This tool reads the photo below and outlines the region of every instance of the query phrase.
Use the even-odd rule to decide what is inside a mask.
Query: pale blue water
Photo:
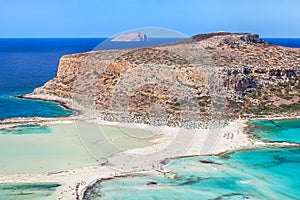
[[[54,193],[56,188],[60,186],[60,184],[54,183],[41,183],[39,184],[6,184],[0,185],[0,199],[3,200],[38,200],[47,197],[49,197]]]
[[[28,134],[42,134],[51,133],[51,129],[47,126],[42,126],[37,124],[35,125],[25,125],[17,126],[12,128],[6,129],[0,129],[0,135],[3,134],[21,134],[19,135]]]

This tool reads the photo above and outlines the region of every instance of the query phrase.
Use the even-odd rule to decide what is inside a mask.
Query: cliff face
[[[170,125],[189,126],[198,126],[199,120],[204,118],[245,115],[261,115],[285,112],[296,112],[300,105],[300,73],[300,49],[283,47],[270,44],[262,40],[256,34],[232,34],[222,33],[203,34],[197,35],[188,40],[173,44],[155,47],[135,49],[100,51],[68,55],[61,58],[57,76],[39,88],[35,89],[33,93],[25,96],[32,98],[40,98],[50,100],[57,100],[67,103],[71,106],[80,105],[83,112],[90,113],[107,120],[112,120],[132,122],[155,122],[155,124],[166,123]]]

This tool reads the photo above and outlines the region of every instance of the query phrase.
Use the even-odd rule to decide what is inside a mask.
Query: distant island
[[[148,39],[146,35],[142,32],[133,32],[135,33],[121,34],[112,39],[111,41],[116,42],[140,42],[147,41]]]

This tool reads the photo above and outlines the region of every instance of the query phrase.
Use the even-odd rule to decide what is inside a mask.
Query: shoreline
[[[138,173],[158,173],[164,166],[159,162],[168,158],[169,160],[171,155],[167,154],[163,154],[156,158],[156,152],[158,152],[162,149],[166,148],[165,144],[174,140],[173,134],[183,135],[181,134],[185,132],[177,133],[180,128],[172,127],[164,127],[166,128],[158,133],[164,136],[156,140],[155,144],[148,147],[130,150],[113,155],[108,158],[109,163],[102,166],[99,164],[92,166],[59,172],[44,173],[36,174],[1,174],[0,181],[1,184],[8,183],[25,183],[57,182],[63,185],[58,188],[53,198],[74,199],[75,186],[79,183],[84,182],[88,184],[82,184],[78,186],[78,190],[76,193],[80,194],[93,182],[104,177],[114,177],[120,175],[130,175]],[[190,151],[183,151],[178,155],[177,149],[171,146],[170,152],[177,157],[182,156],[192,156],[199,155],[197,147],[204,141],[202,140],[198,141],[194,141],[189,148]],[[125,124],[113,122],[102,122],[97,123],[104,125],[111,125],[121,127],[137,128],[138,127],[154,131],[159,129],[159,127],[150,127],[149,125],[139,124]],[[151,154],[147,156],[147,163],[139,163],[141,168],[139,169],[133,168],[136,166],[132,162],[134,155],[138,161],[146,153]],[[62,119],[54,120],[42,123],[63,123],[73,121],[69,118]],[[202,130],[197,130],[202,134],[207,134],[203,128]],[[121,169],[124,162],[127,165],[127,169]],[[218,153],[222,152],[222,148],[218,147]],[[121,164],[119,166],[115,166],[116,162]],[[25,123],[26,119],[24,118],[21,120]],[[110,166],[111,162],[115,165]],[[232,144],[237,143],[232,141]],[[73,188],[69,190],[70,186]],[[231,147],[227,146],[226,149]],[[243,147],[245,144],[241,144]],[[248,145],[251,144],[247,142]],[[221,147],[225,144],[223,143]],[[185,130],[188,131],[192,130]]]
[[[69,115],[64,118],[73,117],[84,117],[83,120],[87,120],[88,119],[86,116],[82,116],[84,115],[84,109],[79,109],[81,108],[78,104],[79,108],[75,108],[74,103],[71,99],[67,98],[63,98],[52,95],[42,94],[35,94],[33,91],[32,93],[17,95],[13,97],[17,98],[33,100],[36,100],[48,102],[54,102],[58,104],[65,109],[66,109],[75,113],[70,115]],[[237,116],[230,119],[228,119],[228,121],[241,119],[242,120],[246,120],[250,121],[255,120],[285,120],[300,119],[300,113],[296,112],[294,113],[283,113],[286,115],[282,116],[282,115],[278,116],[278,114],[272,115],[259,116],[259,115],[256,116],[254,115],[250,117],[244,116]],[[114,123],[116,121],[111,121],[104,119],[100,121],[102,121]],[[116,122],[117,123],[122,123],[126,124],[128,122]]]
[[[287,120],[300,119],[300,115],[296,114],[295,115],[289,116],[274,116],[258,117],[248,119],[250,120],[262,120],[260,121],[267,120],[265,121],[272,120],[277,120],[275,121],[283,120]]]
[[[45,95],[44,97],[30,93],[28,94],[23,94],[14,96],[15,98],[31,100],[34,100],[48,102],[54,102],[58,104],[58,105],[67,110],[74,112],[75,113],[68,116],[71,116],[78,115],[82,114],[82,111],[78,110],[73,108],[70,103],[72,103],[65,100],[59,99],[59,97],[52,97],[49,95]]]
[[[196,138],[188,148],[188,150],[180,153],[171,148],[170,152],[174,153],[177,156],[171,156],[171,154],[163,155],[159,158],[155,158],[155,152],[160,150],[160,148],[165,148],[165,144],[169,141],[174,139],[173,135],[181,129],[183,132],[177,134],[194,131],[177,127],[166,127],[160,133],[163,137],[158,139],[154,145],[149,146],[137,149],[128,150],[124,152],[118,153],[108,158],[108,164],[101,165],[100,163],[96,165],[58,172],[53,172],[37,174],[1,174],[0,183],[2,184],[15,183],[29,183],[56,182],[62,184],[56,191],[51,198],[57,199],[58,198],[64,199],[77,198],[82,198],[87,188],[101,179],[106,178],[114,178],[118,176],[130,176],[141,173],[146,174],[160,174],[166,172],[165,166],[166,166],[169,160],[178,159],[184,157],[219,155],[231,153],[240,150],[249,150],[261,147],[291,147],[296,144],[286,143],[266,142],[251,138],[246,131],[249,123],[249,120],[234,120],[224,127],[223,132],[212,152],[205,154],[199,154],[199,145],[203,144],[203,140]],[[108,165],[117,161],[130,164],[133,156],[136,155],[138,160],[140,155],[144,158],[144,153],[154,152],[147,160],[148,167],[152,165],[152,168],[143,168],[132,170],[134,166],[129,166],[129,170],[124,169],[123,172],[120,168]],[[155,131],[159,130],[163,127],[158,127],[142,124],[125,123],[105,121],[99,121],[95,120],[86,120],[86,121],[103,125],[116,126],[122,128],[137,128]],[[40,120],[39,123],[51,124],[62,123],[71,123],[75,120],[80,120],[80,117],[76,116],[70,116],[65,118],[54,118],[50,120],[42,118],[31,118],[31,122],[36,123],[36,120]],[[28,118],[17,118],[16,120],[18,120],[28,124]],[[199,133],[203,134],[207,134],[207,129],[198,129]],[[7,119],[6,121],[14,122],[14,119]]]
[[[300,148],[300,144],[292,144],[284,142],[275,142],[274,144],[270,143],[267,143],[247,148],[242,148],[228,151],[216,154],[204,155],[196,155],[182,156],[171,158],[167,158],[167,161],[170,161],[183,158],[189,158],[201,156],[221,156],[231,154],[236,152],[237,151],[247,151],[258,150],[261,148]],[[131,173],[123,175],[117,175],[112,177],[100,178],[89,183],[84,189],[84,190],[79,191],[79,199],[87,199],[84,197],[88,197],[89,190],[91,190],[95,185],[103,182],[112,180],[117,179],[131,177],[145,176],[149,176],[154,175],[163,176],[167,173],[172,173],[172,171],[163,171],[161,172],[157,170],[157,171],[152,172],[154,171],[135,173]],[[168,162],[165,164],[167,165],[170,163]],[[207,160],[201,160],[205,162]]]
[[[73,123],[77,120],[102,125],[106,125],[121,128],[131,128],[151,131],[162,136],[154,142],[155,144],[150,146],[128,150],[113,155],[108,158],[108,163],[102,165],[101,163],[94,165],[64,171],[35,174],[1,174],[0,184],[19,183],[40,183],[44,182],[49,183],[56,182],[62,184],[49,199],[82,199],[87,189],[100,180],[118,178],[116,177],[133,176],[140,174],[161,174],[166,172],[165,166],[167,165],[168,161],[185,157],[205,156],[229,154],[241,150],[249,150],[262,147],[277,147],[282,148],[287,147],[300,146],[299,144],[295,144],[280,142],[267,142],[251,136],[248,131],[249,129],[249,124],[251,120],[278,120],[299,119],[300,116],[283,116],[279,117],[271,116],[236,119],[229,119],[228,124],[223,127],[218,139],[211,152],[204,154],[199,151],[199,146],[206,142],[201,138],[204,134],[208,134],[209,129],[187,129],[180,127],[170,127],[152,126],[148,124],[132,123],[128,123],[100,120],[96,118],[88,118],[80,109],[76,110],[71,100],[60,98],[50,95],[43,95],[27,94],[16,96],[19,98],[55,102],[66,109],[73,111],[75,113],[65,117],[52,118],[34,117],[28,117],[8,118],[0,120],[0,128],[9,128],[30,123],[45,125],[68,123]],[[157,156],[155,152],[160,151],[167,147],[169,142],[177,138],[174,135],[184,133],[199,133],[188,146],[186,151],[177,153],[177,149],[171,146],[170,153]],[[141,168],[135,168],[136,166],[132,165],[132,160],[135,155],[137,162],[146,155],[148,157],[146,163],[139,163]],[[120,162],[127,163],[130,170],[123,169],[122,166],[113,166]],[[154,154],[149,156],[149,151]]]

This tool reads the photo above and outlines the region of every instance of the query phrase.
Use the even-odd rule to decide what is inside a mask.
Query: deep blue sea
[[[265,40],[273,44],[289,47],[298,48],[300,47],[300,38],[262,38]]]
[[[0,118],[17,117],[31,116],[54,117],[68,115],[73,113],[64,109],[55,103],[32,100],[27,100],[14,98],[14,95],[17,95],[32,92],[34,88],[41,86],[46,82],[54,77],[55,77],[60,57],[65,54],[88,51],[94,48],[99,42],[103,41],[103,39],[0,39],[0,111]]]

